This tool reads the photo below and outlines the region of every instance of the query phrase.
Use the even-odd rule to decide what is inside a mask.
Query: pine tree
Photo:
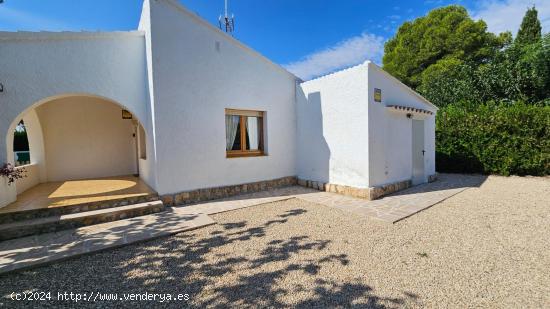
[[[538,13],[534,6],[532,8],[528,9],[522,21],[522,23],[516,37],[515,42],[523,45],[535,43],[541,40],[541,25],[538,19]]]

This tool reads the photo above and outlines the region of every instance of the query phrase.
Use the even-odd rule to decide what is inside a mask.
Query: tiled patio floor
[[[423,184],[387,196],[377,200],[371,201],[325,192],[320,192],[313,194],[299,195],[296,197],[312,202],[366,216],[382,220],[387,222],[394,223],[432,206],[466,189],[478,186],[483,182],[486,177],[478,175],[440,174],[438,180],[432,183]]]
[[[52,182],[40,184],[26,191],[19,195],[17,201],[7,206],[0,209],[0,214],[5,213],[67,206],[100,201],[104,201],[125,198],[143,196],[156,193],[137,177],[131,176],[121,176],[119,177],[114,177],[84,180],[78,180],[58,182]]]

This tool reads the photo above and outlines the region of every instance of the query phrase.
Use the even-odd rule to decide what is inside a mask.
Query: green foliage
[[[29,151],[29,145],[28,141],[27,132],[25,131],[15,131],[14,134],[14,151]]]
[[[533,8],[528,9],[522,21],[522,23],[515,39],[515,43],[520,44],[531,44],[539,42],[541,38],[541,32],[542,28],[539,20],[538,19],[538,13],[534,6]]]
[[[515,68],[517,71],[518,80],[520,90],[525,99],[534,102],[545,99],[550,98],[550,34],[546,34],[544,39],[525,46],[522,49],[521,54],[516,64]]]
[[[523,175],[550,175],[550,104],[527,104],[519,102],[513,103],[459,104],[449,105],[441,109],[436,120],[436,160],[437,170],[441,172],[457,172],[486,173],[506,175],[514,174]]]
[[[417,90],[421,93],[430,101],[440,107],[462,101],[469,101],[471,102],[478,101],[480,95],[477,90],[476,81],[474,77],[474,69],[469,65],[458,59],[452,58],[445,58],[432,65],[422,72],[421,77],[421,84]]]
[[[383,61],[385,69],[406,84],[414,88],[429,100],[440,107],[436,120],[436,169],[441,172],[458,172],[531,175],[550,175],[550,34],[541,37],[541,28],[534,8],[528,10],[514,43],[510,32],[501,33],[498,37],[486,31],[486,24],[482,21],[473,21],[462,6],[448,6],[431,11],[428,15],[402,25],[395,36],[386,43]]]
[[[507,100],[512,101],[520,100],[530,103],[535,103],[550,97],[550,35],[547,34],[541,41],[532,44],[522,45],[514,44],[499,52],[490,60],[483,64],[477,66],[454,58],[445,58],[432,65],[421,73],[421,83],[417,90],[433,103],[440,107],[457,102],[465,101],[476,103]]]
[[[481,87],[479,101],[496,100],[521,100],[532,103],[540,101],[550,97],[550,35],[546,34],[544,39],[532,44],[523,45],[515,44],[499,53],[493,60],[486,64],[479,66],[476,71],[477,84]]]
[[[406,84],[414,88],[420,85],[422,72],[432,65],[445,58],[451,58],[474,63],[481,63],[492,57],[497,51],[510,41],[510,35],[506,34],[498,36],[488,32],[486,24],[482,21],[473,21],[463,6],[451,5],[433,10],[427,16],[418,18],[411,22],[405,22],[398,30],[397,34],[385,44],[385,53],[383,59],[383,65],[385,70]]]

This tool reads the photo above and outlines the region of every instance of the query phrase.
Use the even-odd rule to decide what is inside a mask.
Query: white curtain
[[[259,146],[258,122],[258,117],[247,117],[247,121],[246,123],[249,140],[249,149],[252,150],[258,150]]]
[[[237,131],[240,119],[240,116],[226,115],[226,150],[232,150],[236,136]]]

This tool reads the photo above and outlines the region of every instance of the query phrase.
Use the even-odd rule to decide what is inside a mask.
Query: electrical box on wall
[[[374,88],[374,101],[377,102],[382,102],[382,93],[381,89],[377,88]]]

